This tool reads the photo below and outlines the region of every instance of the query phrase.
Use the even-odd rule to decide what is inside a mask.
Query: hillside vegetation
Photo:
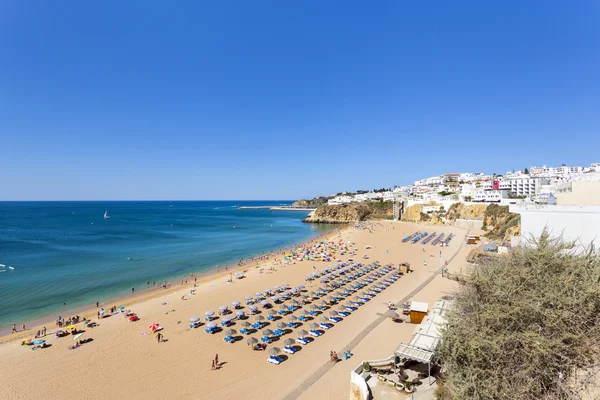
[[[551,400],[580,398],[581,385],[590,375],[578,380],[579,386],[574,383],[573,373],[589,370],[598,363],[600,354],[600,257],[593,253],[574,255],[568,250],[570,246],[550,239],[545,232],[536,243],[537,248],[527,248],[513,252],[507,257],[492,258],[475,266],[468,274],[454,277],[461,285],[454,308],[447,316],[449,322],[437,353],[446,373],[445,382],[437,392],[438,398],[444,400],[477,399],[542,399]]]

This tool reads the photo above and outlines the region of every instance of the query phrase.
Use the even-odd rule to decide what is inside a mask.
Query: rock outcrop
[[[315,208],[319,207],[320,206],[325,205],[329,202],[327,197],[318,197],[311,200],[299,200],[293,203],[292,206],[294,207]]]
[[[368,219],[391,219],[393,215],[393,202],[373,202],[371,203],[354,203],[338,205],[324,205],[320,206],[314,211],[310,213],[304,222],[311,223],[349,223],[361,221]]]

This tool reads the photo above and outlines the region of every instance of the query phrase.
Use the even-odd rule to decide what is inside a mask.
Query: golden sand
[[[207,278],[200,282],[195,294],[187,301],[180,300],[183,295],[190,292],[192,284],[136,298],[128,307],[141,317],[141,321],[131,322],[119,315],[102,319],[96,328],[88,329],[84,335],[94,340],[75,350],[66,349],[73,343],[71,335],[64,338],[47,337],[50,348],[34,350],[21,346],[18,335],[3,337],[4,343],[0,344],[0,399],[158,399],[280,399],[293,392],[303,399],[347,399],[349,392],[349,373],[363,359],[388,357],[401,341],[409,339],[414,326],[384,321],[367,334],[352,350],[354,355],[350,360],[340,362],[306,389],[302,384],[329,361],[329,351],[334,350],[340,354],[365,328],[387,310],[387,301],[398,302],[434,274],[439,275],[413,298],[431,303],[453,290],[453,282],[439,277],[440,268],[439,247],[401,243],[401,239],[416,230],[423,230],[423,226],[404,223],[383,222],[372,232],[347,227],[334,234],[333,239],[354,242],[359,254],[353,258],[366,264],[377,260],[381,264],[411,262],[414,272],[404,276],[334,327],[277,366],[267,363],[268,353],[251,350],[244,340],[231,344],[223,342],[224,332],[209,336],[203,328],[188,329],[190,316],[204,317],[204,312],[237,301],[244,303],[244,297],[288,281],[292,287],[305,283],[304,278],[313,271],[313,264],[319,269],[334,263],[302,261],[270,272],[267,263],[263,272],[252,266],[245,266],[247,278],[228,283],[223,276]],[[467,250],[463,244],[466,231],[452,227],[427,227],[427,231],[457,234],[448,247],[443,249],[443,260],[459,254],[449,265],[451,271],[464,263]],[[158,343],[154,335],[142,336],[154,322],[161,324],[166,342]],[[212,360],[218,352],[222,368],[211,372]],[[276,347],[283,347],[283,340],[297,334],[284,335]],[[366,253],[369,260],[361,260]],[[55,329],[47,325],[49,333]],[[241,326],[232,327],[239,332]]]

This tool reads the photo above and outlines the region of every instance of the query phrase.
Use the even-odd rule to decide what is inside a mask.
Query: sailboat
[[[109,219],[112,217],[108,216],[107,211],[107,209],[104,214],[104,219]]]

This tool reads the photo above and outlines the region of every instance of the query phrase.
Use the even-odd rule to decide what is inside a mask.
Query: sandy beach
[[[410,262],[414,271],[404,276],[325,333],[293,355],[285,355],[280,366],[267,363],[268,353],[250,349],[245,339],[232,344],[224,342],[224,332],[211,335],[204,332],[204,326],[193,330],[187,327],[192,316],[203,317],[205,312],[236,301],[244,303],[244,297],[286,282],[291,286],[306,285],[305,276],[318,269],[333,265],[340,261],[320,262],[306,261],[282,262],[280,257],[261,263],[260,268],[247,264],[237,270],[247,270],[244,278],[228,283],[229,273],[200,278],[194,295],[181,299],[193,289],[193,279],[188,284],[161,291],[154,291],[114,305],[125,305],[142,319],[137,322],[130,322],[120,314],[102,319],[95,328],[86,330],[84,337],[94,339],[74,350],[67,349],[73,342],[72,337],[56,338],[53,334],[46,337],[49,348],[33,350],[19,344],[24,335],[32,338],[37,328],[29,329],[26,333],[7,335],[0,338],[0,384],[4,398],[17,399],[47,398],[84,399],[112,398],[145,399],[151,398],[196,399],[210,398],[287,399],[303,398],[346,399],[349,393],[349,373],[362,359],[389,356],[401,341],[409,338],[414,326],[385,321],[366,332],[365,328],[386,311],[388,301],[398,303],[414,291],[414,299],[431,303],[454,289],[454,282],[440,277],[440,246],[401,243],[402,238],[417,230],[424,231],[423,226],[385,221],[376,224],[372,230],[346,227],[328,236],[331,240],[354,243],[356,256],[340,256],[341,262],[351,258],[364,264],[377,261],[382,265]],[[450,271],[463,265],[468,249],[463,246],[466,230],[445,226],[428,226],[425,231],[441,233],[453,232],[456,236],[443,251],[442,260],[450,260],[448,267]],[[335,365],[328,360],[331,349],[341,355],[351,343],[354,356]],[[160,323],[166,342],[158,343],[155,335],[144,335],[151,323]],[[211,364],[216,354],[220,355],[221,369],[211,372]],[[298,337],[294,332],[284,336],[272,346],[283,348],[283,339]],[[54,323],[48,323],[48,333],[56,330]],[[80,315],[95,315],[96,309]],[[240,332],[239,321],[233,328]],[[309,329],[306,322],[301,329]],[[250,336],[261,338],[259,333]]]

